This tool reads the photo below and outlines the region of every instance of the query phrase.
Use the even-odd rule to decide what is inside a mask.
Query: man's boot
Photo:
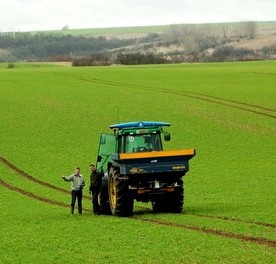
[[[81,216],[82,212],[82,206],[80,206],[82,205],[78,206],[78,211]]]
[[[71,215],[74,215],[74,208],[75,207],[71,206]]]

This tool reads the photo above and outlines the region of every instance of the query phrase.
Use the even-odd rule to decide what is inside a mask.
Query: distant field
[[[167,25],[159,25],[155,26],[146,26],[128,27],[124,27],[104,28],[96,28],[78,29],[58,30],[50,31],[46,31],[49,32],[76,35],[119,35],[123,34],[152,33],[164,32],[169,26]]]
[[[276,197],[275,192],[276,122],[276,61],[255,62],[134,66],[90,67],[68,67],[40,64],[15,64],[14,69],[8,69],[8,64],[0,64],[0,135],[0,189],[2,200],[0,207],[1,234],[0,263],[189,263],[275,263],[276,233]],[[108,125],[115,123],[135,120],[153,120],[170,122],[171,141],[165,145],[166,149],[196,148],[198,154],[190,161],[191,169],[185,180],[185,211],[181,214],[152,214],[150,204],[135,203],[135,212],[133,218],[122,218],[92,215],[89,197],[84,199],[85,212],[82,216],[69,217],[69,185],[60,179],[61,175],[70,174],[75,166],[80,166],[88,184],[88,164],[96,161],[100,133],[109,132]],[[88,186],[84,192],[88,196]]]
[[[51,33],[56,33],[76,35],[120,35],[129,34],[158,33],[162,33],[167,30],[170,26],[171,25],[158,25],[154,26],[145,26],[127,27],[95,28],[77,29],[59,30],[45,31]],[[263,30],[272,28],[276,28],[276,21],[265,21],[261,22],[257,22],[257,25],[259,30]],[[202,27],[212,28],[217,29],[215,28],[220,28],[222,24],[230,25],[234,25],[240,22],[233,22],[231,23],[220,23],[198,24],[194,24],[197,26]]]

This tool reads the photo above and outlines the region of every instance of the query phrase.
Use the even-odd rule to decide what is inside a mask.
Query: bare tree
[[[254,21],[248,21],[247,24],[247,32],[249,39],[252,39],[256,38],[257,30],[257,23]]]
[[[222,38],[225,40],[227,40],[229,36],[229,24],[227,23],[221,23],[220,26],[222,33]]]
[[[257,23],[254,21],[247,21],[245,22],[241,22],[240,25],[241,33],[245,38],[250,39],[254,39],[256,37],[257,31]]]

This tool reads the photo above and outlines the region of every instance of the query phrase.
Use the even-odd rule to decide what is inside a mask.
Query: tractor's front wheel
[[[100,214],[105,214],[109,215],[111,214],[109,200],[108,183],[108,176],[103,176],[102,179],[101,189],[100,193],[98,197],[98,203],[100,206]]]
[[[123,216],[131,216],[133,213],[133,199],[130,194],[128,187],[128,183],[126,179],[120,178],[119,168],[111,167],[109,173],[108,185],[109,199],[111,213],[114,215]]]

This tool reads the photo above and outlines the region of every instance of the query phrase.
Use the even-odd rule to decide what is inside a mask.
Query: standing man
[[[71,215],[75,214],[74,213],[74,211],[76,199],[78,200],[78,212],[81,216],[82,212],[82,190],[85,185],[85,182],[83,177],[80,173],[80,169],[81,168],[77,167],[72,175],[68,176],[62,176],[62,179],[65,181],[71,182]]]
[[[90,164],[90,172],[91,170],[90,179],[90,185],[89,190],[92,195],[91,198],[92,199],[93,211],[94,214],[99,214],[100,212],[100,208],[98,200],[98,196],[100,192],[101,188],[101,174],[97,173],[96,168],[94,165],[95,164]]]

